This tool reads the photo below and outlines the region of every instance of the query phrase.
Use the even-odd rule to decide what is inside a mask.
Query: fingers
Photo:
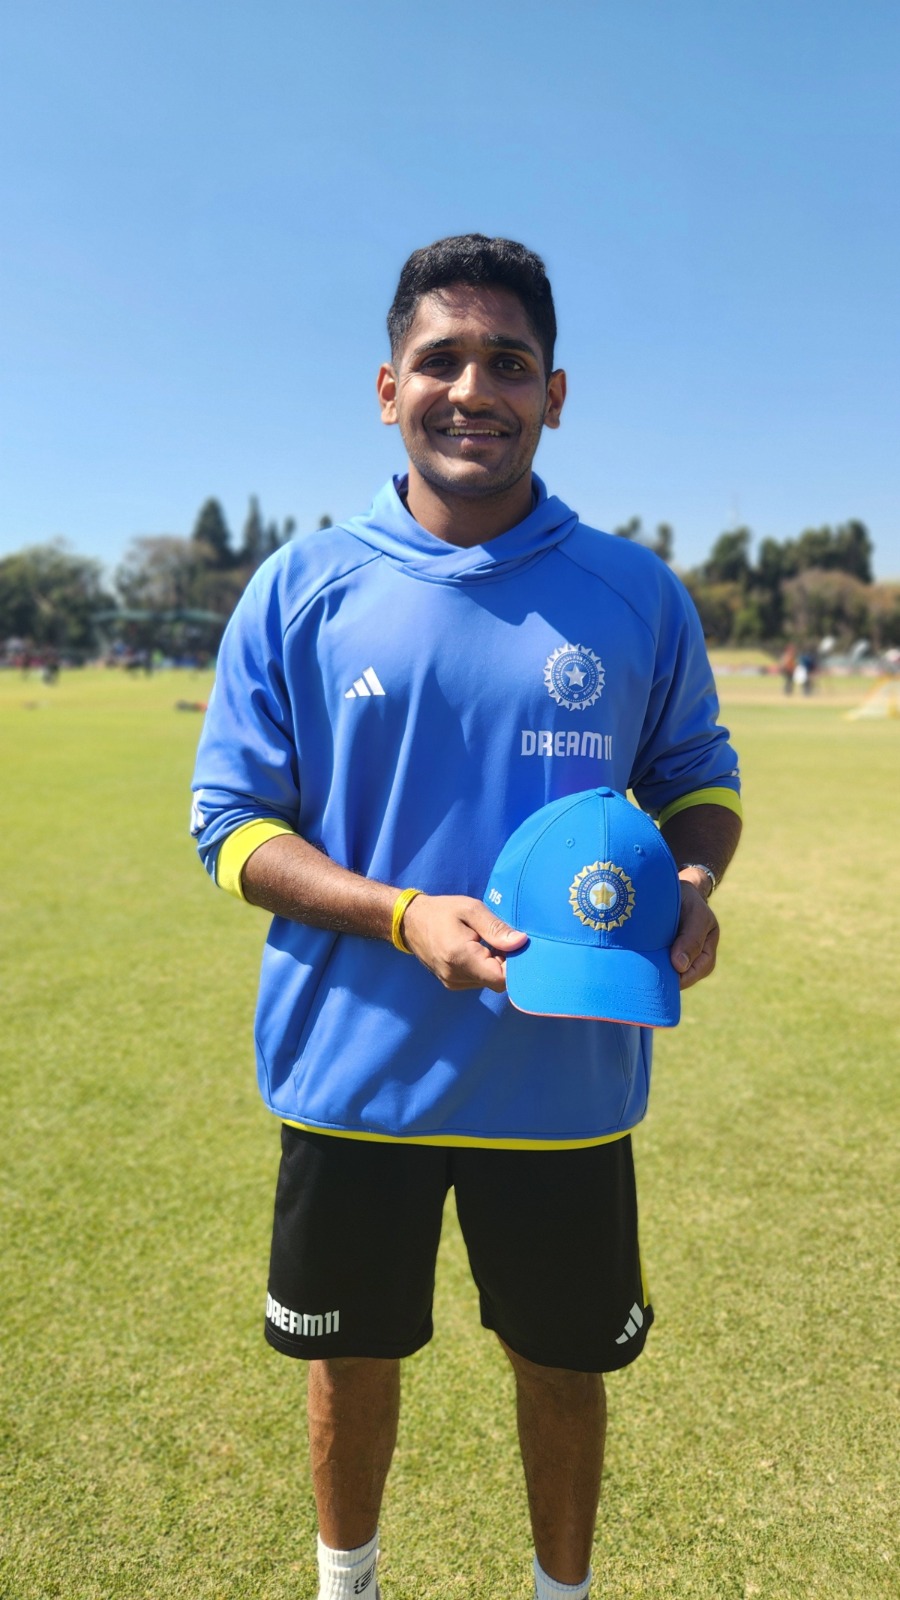
[[[468,902],[471,909],[465,916],[466,923],[490,948],[507,951],[517,949],[527,942],[527,935],[512,928],[493,913],[481,902],[473,900]]]
[[[412,900],[404,915],[402,930],[407,946],[447,989],[457,991],[483,987],[502,994],[506,987],[506,957],[527,944],[527,935],[513,928],[492,913],[484,903],[467,897],[422,895]],[[679,927],[669,955],[679,977],[679,988],[684,991],[709,976],[714,969],[720,933],[718,922],[701,893],[689,882],[681,881],[682,900]]]
[[[511,928],[480,902],[466,897],[420,895],[410,903],[403,918],[402,931],[408,947],[445,987],[452,990],[488,988],[500,994],[505,990],[505,955],[527,942],[527,936]]]
[[[492,954],[481,944],[470,947],[456,957],[443,964],[439,959],[436,967],[431,969],[446,988],[452,991],[461,991],[473,988],[487,988],[497,993],[504,993],[506,988],[505,960]]]
[[[700,892],[689,883],[681,881],[682,905],[678,931],[670,952],[671,963],[679,974],[679,988],[685,990],[710,975],[714,969],[720,933],[718,921]]]

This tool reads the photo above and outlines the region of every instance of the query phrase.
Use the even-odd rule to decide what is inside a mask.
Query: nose
[[[470,408],[481,400],[490,398],[491,386],[481,363],[474,358],[461,366],[448,390],[448,399],[453,403]]]

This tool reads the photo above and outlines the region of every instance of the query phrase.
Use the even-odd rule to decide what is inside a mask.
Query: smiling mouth
[[[475,426],[471,425],[459,426],[455,425],[437,430],[444,436],[451,438],[502,438],[507,437],[506,431],[500,429],[486,426]]]

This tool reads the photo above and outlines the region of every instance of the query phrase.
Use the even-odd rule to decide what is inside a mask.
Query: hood
[[[408,511],[401,496],[406,486],[406,477],[396,477],[387,483],[375,498],[368,512],[341,524],[343,528],[405,570],[428,581],[458,583],[499,577],[511,568],[543,554],[571,533],[578,523],[578,515],[556,497],[549,496],[541,479],[532,475],[533,509],[521,523],[485,544],[465,549],[445,542],[422,527]]]

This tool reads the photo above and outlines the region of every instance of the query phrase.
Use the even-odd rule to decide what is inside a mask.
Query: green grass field
[[[150,680],[88,670],[66,674],[56,686],[0,675],[4,865],[2,876],[3,1389],[0,1592],[4,1600],[294,1600],[315,1595],[314,1522],[305,1457],[302,1368],[265,1347],[260,1328],[279,1129],[257,1100],[250,1043],[256,972],[267,919],[212,890],[187,838],[187,793],[200,716],[174,711],[177,698],[205,698],[209,679],[165,673]],[[612,1381],[608,1468],[595,1556],[596,1596],[713,1600],[868,1600],[896,1595],[896,1271],[889,1218],[896,1192],[900,721],[847,722],[859,684],[785,703],[776,679],[722,678],[725,715],[743,755],[747,824],[742,850],[716,901],[725,932],[719,972],[687,997],[682,1027],[659,1042],[650,1117],[637,1137],[644,1247],[658,1320],[644,1358]],[[524,1600],[529,1591],[529,1541],[505,1362],[479,1323],[454,1218],[447,1212],[433,1344],[407,1364],[400,1441],[382,1524],[384,1600]]]

